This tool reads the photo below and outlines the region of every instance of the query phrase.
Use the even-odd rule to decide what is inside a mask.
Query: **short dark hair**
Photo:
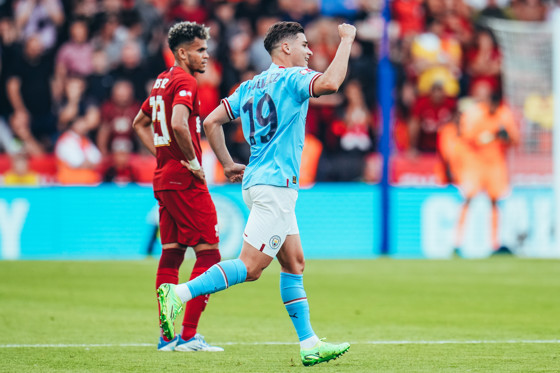
[[[266,34],[264,41],[264,45],[269,54],[277,47],[280,42],[287,38],[295,38],[300,33],[304,33],[304,30],[300,23],[294,22],[277,22],[269,28]]]
[[[171,27],[168,33],[168,44],[170,49],[174,52],[177,50],[178,46],[184,43],[192,43],[196,37],[203,40],[208,40],[210,36],[209,35],[209,28],[204,25],[201,25],[194,22],[180,22]]]

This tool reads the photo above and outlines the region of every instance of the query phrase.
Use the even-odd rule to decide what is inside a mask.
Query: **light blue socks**
[[[225,289],[231,286],[244,282],[247,276],[247,269],[244,263],[239,259],[223,261],[212,266],[204,273],[187,283],[186,285],[190,291],[191,299],[204,294],[211,294]]]
[[[308,339],[312,337],[316,337],[310,323],[309,307],[305,291],[303,285],[303,275],[298,275],[281,272],[280,275],[280,288],[282,300],[296,330],[300,342]]]

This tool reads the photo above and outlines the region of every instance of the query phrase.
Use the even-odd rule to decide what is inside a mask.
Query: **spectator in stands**
[[[466,59],[466,72],[469,77],[469,93],[472,94],[474,86],[483,80],[488,83],[493,91],[497,91],[501,85],[500,75],[501,73],[501,55],[491,32],[487,29],[480,28],[476,34],[476,41],[474,47],[467,52]]]
[[[109,64],[106,53],[102,50],[93,51],[92,62],[93,71],[87,78],[87,87],[86,96],[95,102],[99,107],[107,98],[110,95],[111,89],[114,83],[114,77],[109,74]]]
[[[4,185],[11,186],[20,186],[24,185],[31,186],[39,184],[39,174],[29,169],[29,155],[22,149],[10,154],[11,164],[11,168],[4,175]]]
[[[276,5],[276,1],[270,0],[248,0],[237,3],[235,18],[244,22],[249,22],[252,30],[256,35],[260,35],[259,24],[261,20],[265,20],[265,21],[277,13]],[[265,69],[269,69],[267,65]]]
[[[10,152],[13,144],[13,133],[8,124],[8,120],[12,112],[12,108],[7,97],[6,84],[10,69],[12,69],[13,57],[16,53],[18,45],[16,42],[17,38],[15,27],[12,20],[8,17],[2,16],[0,19],[0,152]]]
[[[409,123],[412,116],[412,111],[417,99],[416,91],[414,85],[409,81],[405,81],[402,85],[400,89],[396,104],[396,110],[395,121],[393,129],[393,137],[395,149],[400,152],[406,152],[410,149],[409,130]]]
[[[14,58],[13,57],[18,54],[19,43],[17,43],[17,34],[13,22],[10,18],[2,16],[0,19],[0,118],[6,121],[11,113],[12,109],[7,97],[6,88],[6,83],[11,70],[13,69]]]
[[[419,152],[426,153],[436,153],[437,133],[440,126],[444,125],[450,121],[456,104],[454,99],[446,96],[445,93],[443,83],[437,81],[432,84],[429,94],[419,97],[413,107],[409,125],[410,154],[414,156]]]
[[[394,0],[392,3],[392,15],[398,26],[399,36],[401,38],[405,38],[410,35],[414,36],[423,32],[425,25],[425,0]]]
[[[63,133],[56,143],[55,153],[57,160],[57,166],[58,170],[57,174],[59,182],[64,185],[90,185],[95,184],[101,181],[101,177],[97,170],[101,161],[101,154],[97,148],[91,141],[88,136],[92,128],[88,121],[83,117],[77,117],[71,124],[70,129]]]
[[[275,23],[279,21],[279,19],[275,17],[260,17],[256,22],[256,26],[257,34],[253,39],[249,50],[250,64],[254,66],[255,70],[260,72],[265,70],[269,67],[272,62],[271,58],[264,47],[264,37],[269,28]]]
[[[121,59],[121,51],[128,37],[128,32],[119,22],[118,16],[113,14],[106,14],[102,17],[100,29],[94,37],[93,37],[91,42],[93,46],[94,50],[104,50],[110,69],[115,68],[119,63]]]
[[[280,17],[283,21],[291,21],[300,23],[304,27],[318,16],[319,10],[318,2],[314,0],[277,0]]]
[[[231,92],[232,88],[236,87],[241,81],[241,76],[246,72],[254,69],[250,64],[248,49],[250,40],[249,36],[245,33],[240,33],[233,38],[231,40],[229,51],[229,58],[228,63],[222,65],[223,70],[222,75],[222,79],[220,87],[221,96],[224,97],[228,96]]]
[[[133,41],[127,41],[122,48],[122,55],[121,62],[111,73],[116,80],[127,80],[132,83],[134,91],[134,96],[137,101],[141,102],[146,95],[146,84],[149,77],[146,65],[143,62],[140,48],[137,42]]]
[[[70,123],[78,117],[84,117],[89,123],[91,128],[96,128],[99,123],[99,109],[92,99],[85,95],[86,85],[85,79],[79,76],[71,76],[66,79],[64,87],[64,94],[57,106],[58,106],[58,132],[61,133],[67,129]]]
[[[372,114],[366,103],[361,83],[356,80],[351,80],[345,85],[343,93],[345,102],[340,119],[333,122],[332,132],[338,139],[338,145],[339,151],[329,156],[329,169],[327,179],[329,181],[355,181],[362,178],[366,156],[374,150],[374,123]]]
[[[93,48],[88,39],[88,26],[86,20],[81,18],[75,18],[70,25],[70,39],[59,48],[56,58],[56,64],[55,79],[63,84],[68,75],[86,77],[93,72],[92,58],[93,54]]]
[[[45,50],[49,50],[56,46],[57,38],[57,29],[62,26],[65,19],[62,4],[60,0],[17,0],[15,4],[14,11],[15,22],[19,34],[24,42],[31,38],[38,37],[42,46]]]
[[[221,73],[215,61],[209,59],[207,65],[205,74],[198,74],[196,78],[198,83],[197,95],[200,101],[199,113],[202,121],[216,106],[220,104],[221,95],[220,97],[219,85],[221,81]]]
[[[141,43],[144,47],[144,51],[150,76],[156,77],[162,71],[166,68],[164,57],[164,48],[167,48],[166,33],[164,27],[164,23],[161,5],[162,2],[155,0],[140,1],[135,2],[136,10],[138,12],[139,22],[142,26],[142,34],[140,39]]]
[[[118,140],[126,140],[130,143],[131,151],[138,148],[136,138],[132,126],[132,122],[141,106],[139,102],[135,100],[133,88],[132,84],[126,80],[120,80],[115,83],[112,89],[111,98],[102,104],[101,111],[101,125],[97,134],[97,145],[102,154],[106,156],[109,154],[114,142]]]
[[[416,37],[413,42],[411,48],[411,53],[413,65],[417,76],[417,86],[420,95],[428,94],[434,82],[438,81],[442,83],[445,92],[447,96],[456,97],[459,93],[459,88],[458,79],[460,75],[460,66],[462,55],[460,43],[454,38],[444,33],[444,26],[442,22],[436,19],[432,19],[428,24],[428,31]]]
[[[15,61],[7,82],[7,95],[14,112],[11,119],[11,125],[14,132],[20,139],[30,146],[27,150],[33,155],[52,150],[52,146],[56,135],[56,118],[52,111],[51,78],[53,71],[53,61],[52,54],[46,53],[39,37],[31,36],[25,42],[23,53],[15,56]]]
[[[179,0],[168,12],[166,18],[168,23],[171,24],[178,22],[185,21],[195,22],[199,24],[204,24],[208,18],[208,14],[204,6],[200,5],[200,0]]]
[[[113,182],[119,184],[125,184],[137,182],[138,179],[134,168],[131,162],[132,142],[126,138],[120,138],[114,140],[111,145],[111,154],[109,159],[109,163],[103,173],[103,182]]]
[[[458,41],[463,47],[470,45],[472,41],[473,33],[473,26],[470,19],[471,15],[470,9],[461,1],[456,1],[452,2],[449,2],[448,8],[445,14],[445,18],[443,19],[444,29],[444,34],[447,38],[451,38]]]
[[[345,129],[340,138],[340,144],[342,149],[347,152],[356,152],[364,154],[373,151],[375,142],[374,125],[374,121],[373,116],[365,101],[362,85],[359,80],[351,80],[346,85],[343,92],[345,99],[344,111],[342,117],[345,125]]]

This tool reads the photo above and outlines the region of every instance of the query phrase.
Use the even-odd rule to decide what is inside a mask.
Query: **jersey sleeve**
[[[288,74],[287,79],[289,86],[295,97],[298,101],[302,102],[312,97],[317,97],[313,95],[313,83],[322,73],[317,72],[311,69],[302,67],[297,67],[288,69],[287,74]]]
[[[242,86],[239,86],[229,97],[222,99],[221,103],[225,106],[229,119],[233,120],[239,117],[240,113],[241,103],[241,92]]]
[[[194,106],[194,99],[197,92],[196,79],[188,79],[184,78],[177,81],[173,94],[173,98],[172,107],[179,104],[182,104],[188,107],[192,113]]]

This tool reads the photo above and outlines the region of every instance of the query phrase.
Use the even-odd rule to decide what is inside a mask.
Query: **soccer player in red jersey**
[[[203,25],[190,22],[181,22],[169,29],[168,42],[175,59],[175,65],[159,75],[149,96],[145,101],[132,124],[143,143],[158,160],[153,182],[154,193],[159,205],[161,241],[163,249],[156,276],[156,289],[163,283],[178,284],[178,272],[188,246],[193,247],[197,258],[190,279],[195,278],[220,260],[217,215],[206,184],[203,170],[200,164],[201,159],[199,101],[197,94],[197,85],[194,74],[204,72],[208,61],[207,44],[209,29]],[[224,351],[218,347],[208,345],[196,330],[200,316],[208,301],[208,296],[200,296],[189,301],[186,307],[182,332],[172,340],[167,340],[162,333],[157,350],[168,351]]]

